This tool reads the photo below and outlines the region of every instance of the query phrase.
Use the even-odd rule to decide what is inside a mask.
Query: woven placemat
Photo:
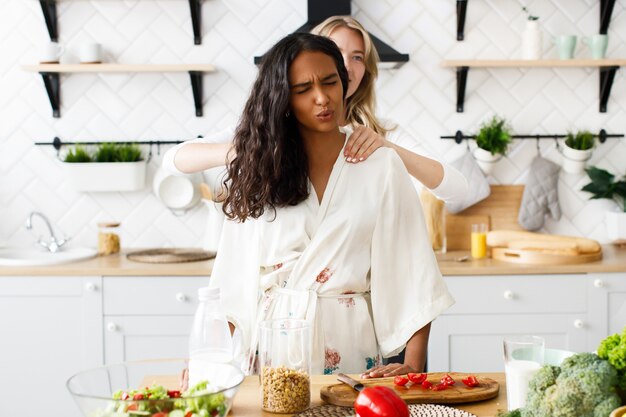
[[[410,416],[415,417],[477,417],[468,412],[447,406],[431,404],[409,404]],[[315,407],[294,415],[301,417],[352,417],[356,415],[352,407],[343,407],[332,405],[324,405]]]
[[[210,251],[205,251],[201,249],[193,248],[160,248],[158,249],[153,249],[131,252],[127,254],[127,258],[132,261],[147,263],[176,263],[193,262],[207,260],[216,257],[216,252]]]

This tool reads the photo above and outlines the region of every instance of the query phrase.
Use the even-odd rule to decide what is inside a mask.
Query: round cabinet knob
[[[604,284],[603,280],[598,278],[594,280],[593,284],[595,288],[603,288],[605,284]]]
[[[584,328],[584,322],[582,320],[578,319],[577,319],[575,320],[574,321],[574,327],[578,329],[580,329]]]
[[[116,332],[118,330],[118,326],[114,323],[113,322],[109,322],[107,325],[107,330],[110,332]]]
[[[177,293],[175,297],[178,302],[183,302],[187,301],[187,296],[183,293],[179,293],[181,292]]]
[[[96,285],[92,282],[87,282],[84,287],[86,291],[92,292],[96,291]]]
[[[507,300],[513,300],[515,298],[515,294],[510,290],[506,290],[505,292],[504,290],[503,297]]]

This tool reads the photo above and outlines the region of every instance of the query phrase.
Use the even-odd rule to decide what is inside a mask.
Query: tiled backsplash
[[[121,220],[124,247],[195,246],[201,243],[207,210],[200,205],[183,216],[172,215],[156,198],[148,185],[160,161],[155,147],[145,191],[132,193],[75,193],[65,179],[52,148],[33,146],[35,141],[50,141],[55,135],[64,140],[111,140],[188,139],[235,123],[256,73],[253,58],[306,20],[305,0],[206,0],[202,7],[202,45],[194,46],[188,2],[181,0],[58,0],[59,41],[67,48],[61,62],[76,62],[79,45],[90,42],[103,43],[106,61],[121,63],[213,63],[219,71],[204,77],[204,117],[195,118],[189,80],[187,74],[62,74],[61,118],[54,119],[40,76],[22,71],[20,65],[37,63],[39,50],[49,40],[39,2],[32,0],[2,0],[0,10],[0,243],[29,243],[32,239],[23,226],[27,213],[36,209],[48,215],[56,226],[79,244],[94,246],[97,220]],[[460,129],[471,134],[483,120],[496,113],[509,119],[516,133],[559,133],[582,128],[620,133],[626,132],[626,88],[623,68],[617,73],[606,113],[598,113],[598,70],[589,69],[470,69],[464,113],[455,113],[456,82],[455,71],[439,67],[445,58],[518,58],[525,19],[519,0],[469,1],[465,42],[456,42],[455,0],[359,0],[352,3],[353,13],[370,31],[401,52],[410,54],[410,62],[397,70],[382,70],[378,84],[379,116],[393,119],[449,162],[464,153],[466,146],[438,138]],[[541,20],[546,58],[556,56],[551,38],[558,34],[592,35],[599,30],[599,0],[531,0],[523,2]],[[579,190],[587,178],[562,174],[559,183],[563,217],[558,221],[547,220],[546,232],[580,235],[606,240],[602,220],[605,201],[590,202]],[[491,180],[495,183],[523,183],[529,165],[536,152],[535,141],[516,141],[508,156],[500,161]],[[597,148],[590,163],[624,174],[626,170],[626,140],[609,140]],[[609,57],[626,57],[626,4],[616,2],[609,33]],[[541,154],[556,161],[561,159],[551,139],[541,142]],[[575,55],[586,58],[590,51],[579,42]]]

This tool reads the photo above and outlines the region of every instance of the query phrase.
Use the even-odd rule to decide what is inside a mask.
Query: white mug
[[[79,54],[79,59],[81,63],[101,63],[102,48],[101,44],[97,43],[87,43],[89,44],[84,44],[80,47]]]
[[[59,44],[55,42],[48,42],[42,49],[40,61],[42,63],[58,63],[60,57],[64,51],[64,47]]]

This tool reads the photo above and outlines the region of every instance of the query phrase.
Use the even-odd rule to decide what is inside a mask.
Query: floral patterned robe
[[[342,151],[335,162],[321,204],[312,188],[307,200],[295,206],[283,208],[266,212],[261,218],[240,223],[226,220],[209,285],[221,287],[222,305],[228,318],[241,333],[242,352],[255,353],[258,341],[258,323],[264,319],[290,317],[308,320],[313,329],[312,370],[313,374],[359,373],[381,362],[381,357],[393,356],[402,350],[411,336],[454,303],[442,278],[428,238],[420,202],[407,172],[398,155],[392,149],[380,148],[364,162],[357,164],[346,163]]]

